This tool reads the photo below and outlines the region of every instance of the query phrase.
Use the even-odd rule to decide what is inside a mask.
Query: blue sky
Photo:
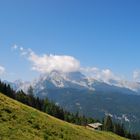
[[[23,56],[17,51],[10,50],[13,45],[21,46],[25,49],[31,48],[38,56],[43,54],[64,55],[72,56],[73,57],[80,62],[81,67],[96,67],[100,69],[110,69],[114,73],[125,77],[128,79],[132,79],[132,75],[135,70],[140,71],[140,25],[140,0],[11,0],[0,0],[0,49],[1,47],[0,56],[0,66],[5,67],[6,73],[1,74],[0,77],[9,80],[21,79],[28,80],[32,79],[37,76],[41,72],[33,71],[31,69],[32,62],[27,59],[28,56]]]

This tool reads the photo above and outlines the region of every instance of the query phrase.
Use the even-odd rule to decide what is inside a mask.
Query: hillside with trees
[[[15,92],[10,86],[4,83],[0,82],[0,92],[11,98],[12,98],[34,108],[50,115],[67,122],[81,126],[85,127],[88,123],[93,123],[98,121],[99,123],[99,120],[96,120],[92,118],[87,118],[84,116],[80,116],[78,112],[75,114],[69,112],[63,109],[57,105],[53,102],[47,99],[39,99],[38,97],[34,97],[33,91],[32,87],[29,88],[28,93],[29,94],[26,94],[22,91]],[[124,124],[118,124],[113,122],[110,116],[108,116],[104,119],[103,120],[103,125],[102,130],[107,131],[109,131],[117,134],[124,137],[132,139],[136,139],[136,140],[140,139],[140,136],[137,134],[132,134],[125,129],[123,125]],[[3,115],[2,113],[1,111],[1,115]]]
[[[61,139],[68,140],[77,140],[81,139],[88,140],[98,140],[96,139],[105,140],[119,140],[125,140],[125,138],[123,138],[110,132],[93,131],[86,128],[85,127],[72,124],[60,120],[38,110],[18,102],[0,93],[0,139],[5,140],[56,140],[63,140]]]

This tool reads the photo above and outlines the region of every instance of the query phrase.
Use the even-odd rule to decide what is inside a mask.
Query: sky
[[[99,77],[103,76],[115,78],[118,77],[124,78],[130,80],[140,80],[140,17],[140,0],[11,0],[0,0],[0,78],[12,81],[18,79],[31,80],[43,73],[52,71],[53,70],[61,70],[64,72],[81,71]]]

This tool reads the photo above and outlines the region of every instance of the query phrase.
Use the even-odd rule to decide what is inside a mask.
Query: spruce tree
[[[113,123],[111,117],[112,116],[107,116],[104,121],[104,130],[108,131],[112,131],[113,133]]]

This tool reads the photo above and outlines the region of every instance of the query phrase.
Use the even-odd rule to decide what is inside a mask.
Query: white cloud
[[[109,81],[111,79],[116,80],[120,79],[109,69],[104,69],[106,70],[102,70],[102,76],[104,77],[105,81]]]
[[[38,55],[29,48],[30,49],[25,49],[22,47],[17,47],[18,51],[20,51],[20,54],[24,56],[31,62],[32,66],[32,70],[37,71],[41,73],[48,73],[54,70],[58,71],[67,72],[71,72],[78,71],[80,68],[80,62],[75,58],[71,56],[63,55],[55,55],[49,54],[51,55],[46,54],[42,55]]]
[[[140,70],[135,70],[133,73],[133,80],[136,81],[140,81]]]
[[[36,54],[33,52],[31,52],[28,58],[30,61],[31,63],[32,61],[32,67],[33,65],[32,69],[38,71],[42,73],[50,72],[54,70],[65,72],[69,72],[78,71],[80,67],[80,64],[78,60],[71,56],[63,55],[51,55],[51,54],[49,55],[45,54],[40,56]]]
[[[21,50],[19,51],[24,51],[24,48],[22,47],[18,48]]]
[[[0,66],[0,75],[4,74],[5,72],[5,68],[2,66]]]
[[[87,76],[92,77],[97,80],[109,83],[111,79],[112,80],[116,80],[116,81],[120,80],[120,77],[116,76],[110,69],[101,69],[94,67],[89,67],[87,68],[81,68],[81,72],[82,72],[87,75]]]
[[[33,50],[29,49],[25,49],[21,46],[19,46],[15,44],[10,48],[13,50],[19,51],[22,56],[24,56],[29,55],[29,53]]]
[[[15,43],[12,47],[13,51],[14,50],[18,49],[18,47]]]
[[[95,67],[86,67],[88,68],[83,68],[79,69],[81,70],[81,72],[90,77],[93,77],[95,79],[100,79],[101,78],[101,74],[100,76],[101,72],[100,69],[99,69]]]

